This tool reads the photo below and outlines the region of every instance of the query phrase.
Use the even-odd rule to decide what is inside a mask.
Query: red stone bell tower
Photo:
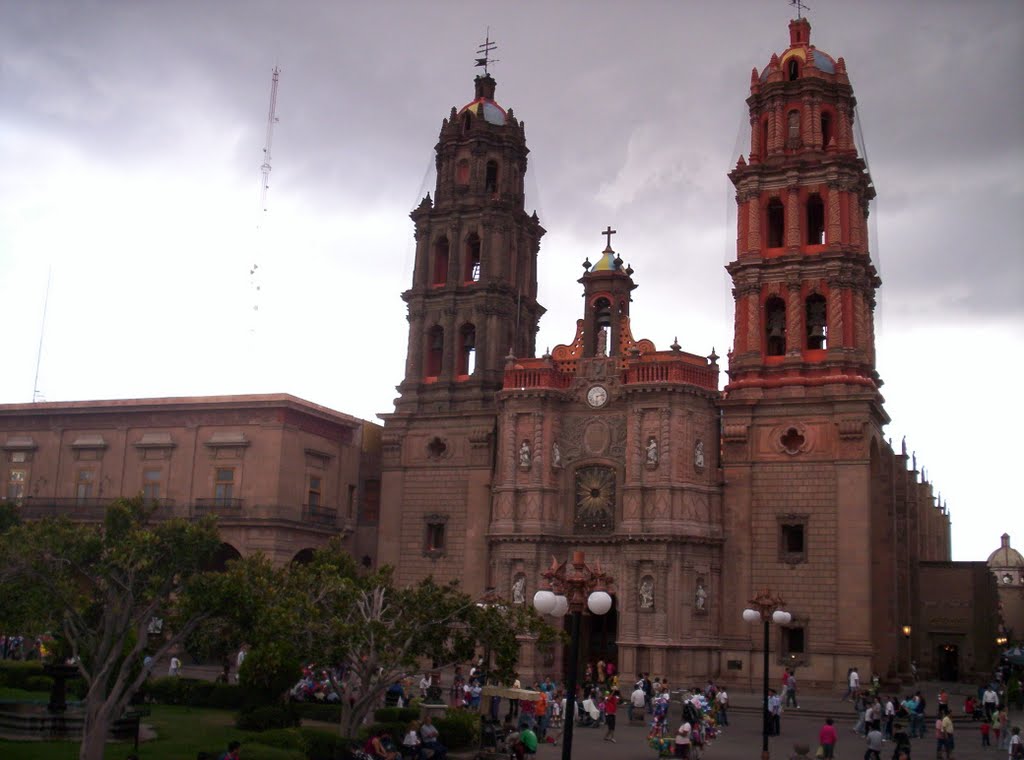
[[[402,298],[408,303],[409,336],[406,369],[394,413],[383,415],[381,508],[378,535],[378,562],[396,566],[400,583],[428,576],[462,578],[469,593],[482,592],[486,584],[487,548],[484,539],[488,521],[496,421],[495,395],[503,388],[505,356],[533,357],[538,322],[544,310],[537,302],[537,256],[544,231],[536,215],[525,212],[524,178],[528,158],[524,125],[495,101],[495,81],[488,73],[476,77],[474,99],[444,119],[435,151],[437,176],[433,199],[428,195],[410,215],[415,225],[416,255],[413,282]]]
[[[776,665],[800,666],[809,680],[836,681],[853,665],[886,672],[894,600],[884,590],[891,546],[880,489],[882,428],[887,422],[875,367],[873,312],[880,280],[868,249],[867,208],[876,191],[853,138],[855,100],[843,58],[837,60],[810,44],[810,22],[802,18],[789,22],[790,45],[760,72],[753,70],[748,101],[751,130],[749,152],[730,173],[738,205],[737,257],[727,268],[734,283],[735,332],[722,408],[725,523],[733,527],[725,549],[727,564],[736,574],[722,625],[742,649],[759,645],[739,618],[744,605],[758,588],[770,587],[784,596],[795,621],[778,634]]]

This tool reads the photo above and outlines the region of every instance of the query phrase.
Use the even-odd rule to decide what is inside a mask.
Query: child
[[[982,721],[980,726],[981,736],[981,742],[983,747],[991,746],[989,737],[991,726],[987,721]]]

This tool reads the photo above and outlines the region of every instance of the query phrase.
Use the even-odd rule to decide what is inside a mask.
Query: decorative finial
[[[670,347],[673,352],[678,352],[682,349],[678,342],[678,338],[676,335],[673,342]]]
[[[626,272],[627,276],[631,276],[634,272],[634,271],[630,264],[627,264],[625,271]]]
[[[713,347],[711,352],[708,356],[709,361],[711,365],[717,365],[717,361],[720,357],[717,354],[714,347]]]
[[[614,252],[611,246],[611,237],[613,234],[617,234],[617,231],[612,229],[609,225],[601,234],[605,235],[607,240],[605,252],[606,253]]]
[[[622,269],[623,260],[617,255],[613,261],[613,265],[616,270]]]
[[[489,76],[488,66],[499,61],[495,59],[490,58],[490,53],[496,49],[496,44],[489,39],[489,25],[486,31],[485,42],[478,47],[477,52],[477,56],[475,60],[475,67],[484,67],[484,76]]]
[[[802,2],[802,0],[790,0],[790,5],[796,7],[798,13],[797,14],[798,19],[802,18],[802,12],[805,10],[810,10],[810,7]]]
[[[589,271],[592,265],[590,261],[588,256],[582,264],[583,267],[585,271]]]

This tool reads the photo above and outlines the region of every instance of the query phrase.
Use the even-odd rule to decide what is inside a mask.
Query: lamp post
[[[598,564],[594,569],[586,564],[583,551],[574,551],[571,562],[567,561],[560,564],[553,557],[551,567],[540,576],[544,579],[534,597],[534,607],[542,614],[556,616],[571,614],[569,664],[567,678],[566,703],[564,712],[565,726],[562,738],[562,760],[571,760],[578,664],[581,620],[585,607],[594,615],[604,615],[611,609],[612,599],[607,590],[615,582],[611,576],[602,572]]]
[[[788,625],[792,619],[792,615],[782,609],[785,603],[781,596],[775,595],[765,588],[749,601],[751,607],[743,611],[742,618],[749,623],[763,622],[763,696],[762,745],[762,760],[770,760],[768,741],[770,722],[770,716],[768,704],[769,678],[769,624],[773,622],[779,625]]]

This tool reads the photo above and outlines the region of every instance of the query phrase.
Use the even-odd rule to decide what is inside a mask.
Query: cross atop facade
[[[790,0],[790,4],[797,8],[798,15],[798,19],[802,18],[802,12],[805,10],[810,10],[810,7],[802,2],[802,0]]]
[[[484,43],[478,46],[477,53],[477,57],[475,60],[475,67],[484,67],[485,76],[489,75],[488,69],[489,65],[498,62],[497,59],[491,58],[490,55],[497,47],[495,43],[490,40],[489,35],[489,26],[487,30]]]
[[[612,229],[609,225],[601,234],[605,235],[607,240],[606,246],[608,250],[611,250],[611,237],[613,234],[617,234],[617,231]]]

